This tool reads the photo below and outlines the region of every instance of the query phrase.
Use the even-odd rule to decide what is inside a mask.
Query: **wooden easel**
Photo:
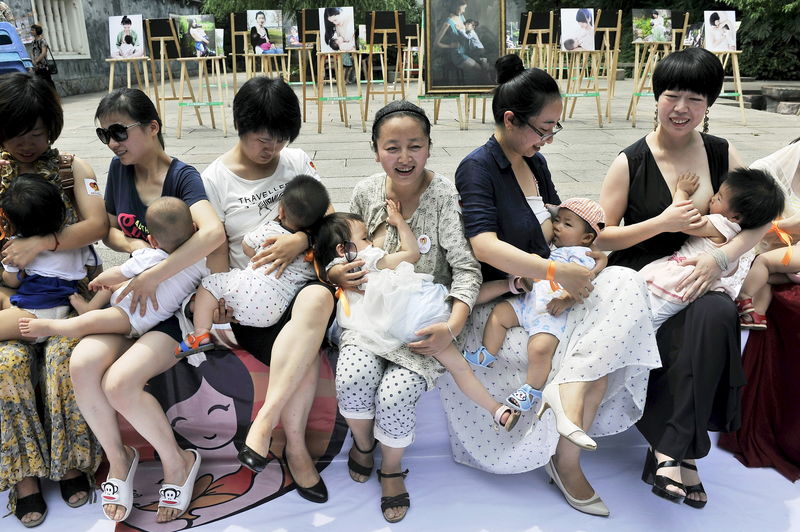
[[[734,91],[726,91],[723,89],[719,96],[724,97],[736,97],[740,109],[742,121],[742,125],[747,125],[746,116],[744,105],[743,94],[738,58],[742,51],[711,52],[721,60],[723,70],[725,70],[729,61],[731,62],[732,72],[734,87]]]
[[[423,58],[424,54],[422,40],[420,34],[420,26],[415,24],[411,25],[406,24],[404,33],[406,42],[403,54],[403,66],[404,78],[406,85],[406,92],[411,90],[411,83],[415,77],[418,84],[418,94],[422,94],[423,72]],[[417,57],[416,63],[414,60],[415,53]]]
[[[173,19],[145,19],[145,27],[149,49],[152,55],[150,65],[153,83],[156,107],[162,122],[162,127],[166,127],[166,109],[164,101],[183,99],[177,95],[171,68],[170,62],[178,59],[180,55],[180,44],[174,24]],[[166,77],[168,75],[172,96],[166,97]],[[156,79],[156,61],[158,61],[160,69],[160,84]],[[196,101],[191,84],[189,86],[192,102]],[[197,118],[202,124],[199,109],[195,108]]]
[[[249,39],[249,32],[246,28],[246,13],[230,13],[230,27],[231,51],[230,55],[232,59],[233,81],[234,92],[238,91],[237,74],[237,57],[242,57],[246,53]],[[241,24],[246,30],[239,30],[235,29]],[[237,48],[237,36],[240,40],[241,46]],[[245,64],[247,68],[247,61],[245,58]]]
[[[567,119],[567,111],[569,106],[569,118],[573,116],[575,105],[578,98],[594,98],[596,104],[598,123],[599,128],[603,126],[598,80],[603,53],[602,51],[562,51],[567,70],[566,75],[566,88],[562,95],[564,102],[562,113],[562,120]]]
[[[361,118],[362,132],[366,132],[366,118],[364,102],[360,83],[357,83],[357,96],[348,96],[347,92],[342,55],[352,52],[336,51],[334,52],[318,52],[317,57],[318,77],[323,72],[326,63],[334,65],[336,84],[336,93],[330,96],[325,96],[325,85],[321,79],[317,86],[318,133],[322,133],[322,123],[323,103],[328,102],[338,102],[340,115],[345,127],[349,127],[349,116],[346,104],[351,101],[358,101]],[[354,67],[357,79],[360,79],[361,64],[356,54],[353,67]]]
[[[147,64],[150,59],[147,55],[142,57],[108,58],[105,60],[109,65],[109,72],[108,93],[114,89],[114,85],[116,65],[120,64],[124,64],[126,68],[126,86],[131,89],[131,67],[132,65],[136,77],[138,88],[144,91],[149,97],[150,91],[149,77]],[[142,73],[144,80],[144,85],[142,82]]]
[[[467,125],[464,119],[462,112],[461,98],[462,94],[449,93],[449,94],[438,94],[426,94],[418,96],[418,100],[431,100],[434,102],[433,117],[433,122],[435,126],[438,122],[441,102],[444,100],[455,100],[458,114],[459,129],[462,130],[466,129]]]
[[[636,127],[636,120],[637,108],[639,100],[642,96],[653,96],[652,85],[652,74],[658,61],[672,52],[672,42],[635,42],[634,45],[635,49],[634,78],[633,92],[631,96],[627,113],[626,120],[630,119],[632,123],[632,127]]]
[[[520,35],[522,40],[521,45],[523,62],[527,68],[538,68],[548,71],[553,70],[555,55],[552,45],[554,34],[554,12],[542,13],[534,13],[530,11],[521,15]]]
[[[264,54],[244,53],[246,63],[247,77],[249,79],[256,75],[258,71],[259,58],[260,59],[261,73],[273,79],[276,74],[288,82],[288,68],[287,63],[288,53],[276,54]]]
[[[210,57],[188,57],[178,59],[181,67],[178,103],[178,120],[176,138],[181,138],[182,128],[183,108],[189,106],[194,108],[197,116],[199,125],[203,125],[199,107],[208,107],[210,112],[211,127],[216,129],[216,124],[214,112],[214,107],[221,107],[224,136],[227,136],[227,124],[225,114],[225,100],[221,74],[224,56],[212,56]],[[199,95],[203,93],[205,87],[206,97],[205,101],[196,101],[187,67],[188,63],[197,63],[198,69],[198,87]],[[212,100],[211,89],[208,73],[208,65],[209,61],[218,91],[218,100]],[[191,102],[184,102],[185,93],[184,86],[188,85],[191,98]]]
[[[596,15],[595,48],[601,52],[599,56],[600,62],[598,70],[598,89],[602,92],[606,91],[607,97],[605,115],[607,121],[611,123],[611,104],[615,94],[616,74],[619,57],[622,26],[622,10],[618,10],[615,18],[613,12],[604,13],[599,8]],[[605,81],[605,87],[599,84]]]
[[[296,21],[298,19],[300,39],[303,46],[300,50],[305,51],[298,54],[302,97],[302,110],[303,122],[306,122],[307,108],[308,101],[317,101],[319,93],[319,89],[323,84],[324,74],[324,70],[317,70],[318,83],[312,83],[312,89],[309,94],[306,81],[306,71],[309,65],[313,65],[312,54],[312,50],[315,45],[319,51],[320,32],[319,25],[318,10],[314,9],[302,9],[297,12]],[[312,78],[312,82],[316,81],[314,78],[314,70],[312,66],[311,72]]]
[[[373,56],[376,44],[380,45],[381,63],[388,66],[388,46],[397,46],[397,57],[401,58],[403,53],[402,34],[402,29],[406,13],[395,10],[382,12],[372,11],[367,14],[367,36],[368,50],[367,65],[369,66],[367,74],[366,97],[364,111],[367,115],[371,93],[373,89]],[[395,61],[395,78],[393,88],[388,89],[388,72],[384,72],[383,89],[384,105],[388,104],[388,96],[400,95],[401,99],[405,99],[405,91],[404,72],[400,61]],[[379,24],[378,18],[384,19],[388,18],[392,20],[392,24]]]

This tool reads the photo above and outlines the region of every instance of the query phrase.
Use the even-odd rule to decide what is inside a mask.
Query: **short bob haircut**
[[[653,74],[654,97],[656,101],[665,90],[684,90],[705,96],[709,107],[714,103],[721,91],[724,79],[724,72],[720,61],[713,53],[701,48],[692,47],[672,53],[658,63]]]
[[[123,114],[129,116],[136,122],[140,122],[144,126],[155,120],[159,127],[157,136],[161,147],[165,147],[162,131],[163,125],[155,106],[147,95],[138,89],[124,87],[115,90],[103,97],[98,105],[94,119],[98,121],[112,114]]]
[[[492,111],[496,125],[503,124],[505,111],[513,111],[515,118],[515,123],[521,123],[530,117],[537,116],[548,103],[561,99],[561,92],[555,80],[543,70],[535,68],[525,69],[520,56],[509,54],[498,59],[495,64],[498,85],[495,89],[492,104]]]
[[[738,222],[742,229],[748,229],[763,226],[773,221],[784,211],[785,199],[782,189],[770,174],[761,170],[744,168],[739,168],[728,173],[723,182],[729,190],[728,201],[731,210],[739,216]]]
[[[394,100],[376,112],[372,127],[372,136],[371,138],[373,151],[377,151],[377,142],[380,132],[380,128],[384,121],[389,118],[402,117],[409,117],[417,121],[422,128],[424,133],[428,140],[428,145],[432,145],[431,136],[431,124],[424,110],[416,105],[406,100]]]
[[[66,209],[58,186],[47,180],[39,174],[23,173],[13,179],[5,193],[0,200],[0,207],[11,231],[24,238],[47,235],[59,232],[63,226],[66,218]]]
[[[233,115],[234,125],[240,137],[248,133],[265,131],[279,140],[285,140],[292,142],[296,139],[300,131],[302,120],[299,102],[293,90],[282,80],[258,76],[249,80],[241,86],[233,101]]]
[[[55,142],[63,129],[63,111],[60,98],[54,89],[42,78],[32,73],[25,73],[17,72],[0,76],[0,130],[0,145],[16,137],[24,135],[33,130],[39,118],[47,131],[49,143]]]
[[[286,185],[281,200],[285,215],[291,223],[301,230],[315,230],[330,205],[329,195],[324,185],[317,179],[311,176],[301,174],[290,180]]]

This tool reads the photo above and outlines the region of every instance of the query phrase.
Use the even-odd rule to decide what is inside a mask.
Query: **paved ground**
[[[654,103],[652,99],[642,99],[638,106],[638,121],[636,129],[625,118],[633,83],[628,80],[617,83],[617,93],[612,105],[612,122],[598,126],[594,102],[589,99],[578,100],[573,118],[566,118],[563,131],[542,151],[548,161],[558,192],[564,198],[577,195],[597,198],[607,168],[618,152],[648,132],[652,126]],[[315,161],[338,211],[347,208],[352,185],[380,169],[369,146],[371,118],[384,102],[380,93],[370,104],[370,117],[367,121],[367,133],[361,132],[358,107],[354,102],[349,105],[351,123],[349,129],[340,121],[337,104],[327,103],[323,111],[323,134],[316,133],[317,106],[309,102],[307,120],[294,146],[306,150]],[[727,138],[740,152],[744,161],[749,163],[774,151],[800,135],[800,117],[779,115],[755,110],[744,110],[748,125],[742,125],[739,109],[720,100],[710,111],[710,133]],[[235,144],[237,138],[233,129],[230,108],[227,106],[228,138],[223,137],[222,129],[210,129],[207,110],[203,111],[204,126],[199,126],[193,112],[185,113],[182,139],[176,139],[177,102],[167,102],[165,121],[165,139],[168,153],[202,170],[218,156]],[[460,130],[454,100],[444,100],[441,105],[440,119],[433,129],[433,147],[428,167],[451,178],[463,157],[486,140],[493,130],[490,99],[487,104],[487,123],[481,124],[479,108],[476,120],[469,120],[469,130]],[[111,153],[95,136],[93,119],[96,106],[104,92],[64,98],[65,128],[56,146],[65,151],[72,152],[89,161],[97,175],[103,189]],[[418,103],[432,116],[433,101],[425,100]],[[102,253],[110,263],[119,263],[119,257],[112,257],[107,250]],[[412,91],[410,99],[416,101],[416,91]]]

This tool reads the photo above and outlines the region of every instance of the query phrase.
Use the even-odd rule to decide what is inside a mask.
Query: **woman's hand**
[[[338,264],[330,268],[327,273],[328,278],[330,282],[344,289],[357,290],[359,286],[367,281],[366,275],[367,271],[362,268],[366,262],[362,259],[358,258],[353,261],[348,263]]]
[[[234,323],[238,323],[238,320],[234,319],[234,313],[233,309],[225,304],[225,300],[221,297],[218,301],[218,306],[214,309],[212,317],[212,322],[216,324]]]
[[[713,257],[708,254],[702,254],[697,257],[686,260],[680,263],[683,266],[694,266],[694,269],[688,273],[686,277],[680,282],[676,288],[679,291],[686,289],[683,300],[687,302],[691,302],[703,295],[708,291],[714,281],[720,278],[722,272]]]
[[[692,200],[687,200],[674,203],[668,206],[657,218],[664,232],[680,232],[697,229],[703,226],[705,222],[698,210],[694,206]]]
[[[594,273],[586,268],[577,264],[571,263],[555,263],[555,281],[559,283],[577,302],[581,302],[588,297],[593,289],[592,281],[594,278]]]
[[[599,250],[593,250],[586,253],[587,256],[595,260],[595,267],[591,271],[593,278],[597,276],[608,264],[608,255],[603,252]]]
[[[308,241],[305,233],[299,232],[293,234],[276,236],[267,238],[263,244],[261,249],[252,257],[253,270],[268,263],[272,263],[265,269],[265,274],[269,274],[277,270],[276,274],[276,278],[280,277],[286,268],[295,258],[306,250],[308,246]]]
[[[55,241],[52,235],[24,238],[14,238],[7,241],[2,250],[3,263],[15,266],[20,269],[24,269],[37,255],[43,251],[51,249],[55,246]]]
[[[121,292],[113,304],[119,304],[129,293],[132,295],[130,309],[131,315],[135,313],[138,306],[140,316],[144,316],[147,310],[147,301],[150,300],[154,310],[158,310],[158,303],[156,297],[156,290],[161,280],[152,274],[152,270],[146,270],[132,279]]]
[[[439,354],[452,343],[452,337],[447,327],[447,322],[441,322],[423,328],[415,332],[416,335],[426,337],[422,340],[406,344],[414,353],[431,356]]]

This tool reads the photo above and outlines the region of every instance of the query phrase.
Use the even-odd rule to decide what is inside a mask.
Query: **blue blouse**
[[[528,253],[534,253],[544,258],[548,258],[550,252],[539,223],[517,182],[510,163],[493,135],[484,145],[476,149],[464,158],[455,173],[455,183],[460,195],[466,237],[470,238],[485,232],[494,232],[502,240]],[[532,171],[544,203],[558,205],[561,201],[556,191],[544,157],[539,152],[532,157],[524,159]],[[506,279],[507,274],[485,263],[481,263],[484,280]]]

